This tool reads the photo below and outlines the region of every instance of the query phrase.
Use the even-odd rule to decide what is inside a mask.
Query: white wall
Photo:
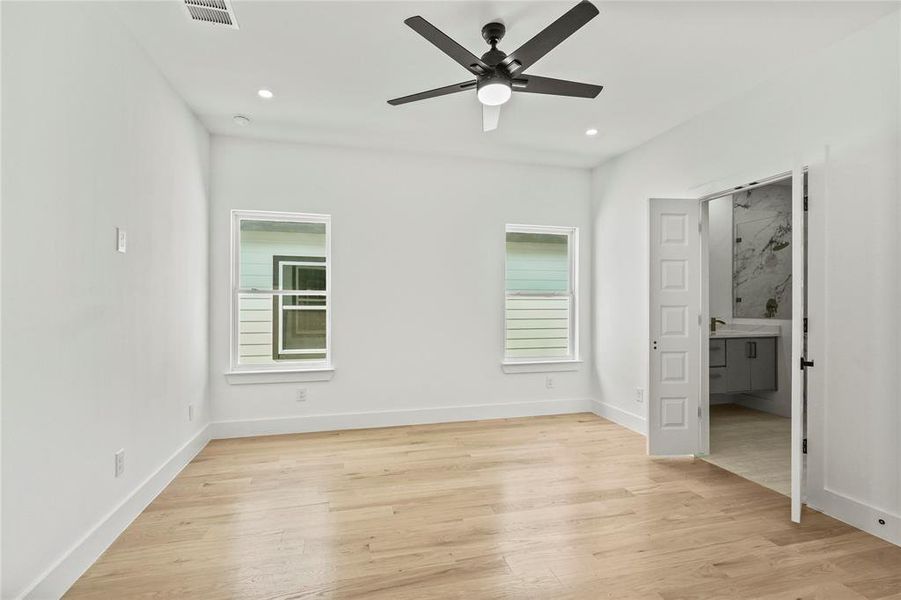
[[[2,2],[2,192],[4,213],[2,235],[2,360],[3,598],[12,600],[38,583],[31,597],[57,597],[154,492],[159,476],[141,488],[178,450],[204,431],[208,418],[207,372],[208,232],[208,135],[143,53],[108,16],[102,3]],[[115,227],[127,229],[128,253],[115,252]],[[126,449],[125,475],[114,479],[114,452]],[[195,421],[188,422],[188,403],[195,404]]]
[[[901,322],[898,306],[901,254],[897,232],[899,227],[899,20],[897,12],[791,68],[784,74],[596,169],[593,175],[596,299],[594,340],[601,401],[643,417],[646,407],[635,403],[634,387],[647,386],[648,292],[647,199],[651,197],[695,197],[788,170],[799,160],[811,166],[811,356],[818,366],[811,371],[809,482],[807,488],[811,503],[869,530],[901,541],[901,466],[898,350]],[[878,514],[887,514],[884,528],[874,524]]]
[[[756,392],[752,394],[726,394],[710,396],[710,404],[736,403],[755,409],[787,417],[791,416],[791,319],[764,319],[734,318],[733,313],[733,291],[732,286],[733,270],[733,201],[731,195],[709,201],[709,296],[710,316],[741,324],[779,326],[782,332],[777,342],[777,390],[773,392]]]
[[[505,223],[580,226],[582,294],[581,311],[581,350],[584,360],[590,361],[590,271],[589,172],[582,170],[277,143],[214,137],[212,142],[211,283],[211,389],[216,433],[226,435],[392,424],[588,409],[592,388],[589,361],[574,371],[554,373],[554,389],[546,389],[545,374],[506,374],[502,372]],[[233,385],[224,378],[229,365],[229,214],[233,208],[332,214],[333,360],[336,370],[332,381]],[[308,388],[308,402],[296,402],[296,389]]]

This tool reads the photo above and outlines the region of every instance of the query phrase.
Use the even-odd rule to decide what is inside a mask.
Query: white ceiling
[[[489,48],[479,36],[482,24],[499,18],[508,28],[500,47],[509,53],[571,7],[576,2],[296,2],[234,1],[239,30],[189,21],[180,0],[162,2],[120,2],[114,7],[117,15],[212,132],[293,141],[432,152],[574,166],[592,166],[629,149],[733,97],[781,71],[802,56],[836,41],[898,7],[891,2],[596,2],[602,13],[529,70],[532,74],[604,84],[605,90],[594,100],[518,94],[504,107],[499,130],[482,134],[480,106],[472,91],[397,107],[388,106],[387,99],[470,79],[467,72],[402,23],[405,18],[419,14],[479,56]],[[241,128],[232,121],[233,114],[251,116],[252,124]],[[261,100],[255,92],[264,86],[275,92],[273,100]],[[601,132],[593,138],[583,135],[590,126]]]

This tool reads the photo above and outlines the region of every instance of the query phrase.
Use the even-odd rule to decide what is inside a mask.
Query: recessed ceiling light
[[[595,136],[598,134],[598,130],[595,128],[590,128],[585,131],[585,135],[588,136]]]
[[[235,115],[233,118],[234,123],[240,126],[245,126],[250,123],[250,119],[243,115]]]
[[[258,90],[258,95],[262,98],[267,99],[271,99],[274,95],[272,91],[266,88]]]

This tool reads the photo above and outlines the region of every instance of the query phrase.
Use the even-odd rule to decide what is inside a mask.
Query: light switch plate
[[[115,477],[117,478],[121,477],[124,473],[125,465],[125,449],[121,449],[115,453]]]
[[[126,253],[126,232],[124,229],[116,227],[117,239],[117,251],[120,253]]]

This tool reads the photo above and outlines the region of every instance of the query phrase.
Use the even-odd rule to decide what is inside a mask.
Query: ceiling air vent
[[[233,10],[227,0],[184,0],[185,6],[192,20],[227,26],[231,28],[238,29],[238,27]]]

